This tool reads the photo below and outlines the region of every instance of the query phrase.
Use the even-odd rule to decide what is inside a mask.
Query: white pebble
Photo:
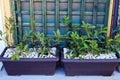
[[[64,48],[63,49],[63,54],[66,54],[69,50],[70,49]]]
[[[88,54],[84,55],[80,55],[78,56],[84,59],[117,59],[116,55],[114,55],[116,54],[112,52],[108,54],[107,54],[93,55],[93,54],[89,52]],[[65,48],[63,49],[64,51],[63,50],[64,54],[64,58],[69,59],[70,59],[70,57],[74,54],[68,54],[70,55],[66,54],[69,49]],[[78,57],[75,57],[75,59],[78,59]]]
[[[55,56],[56,52],[56,48],[54,47],[52,48],[50,48],[50,52],[54,54]]]

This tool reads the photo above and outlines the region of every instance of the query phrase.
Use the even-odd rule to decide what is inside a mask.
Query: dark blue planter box
[[[43,58],[22,58],[19,60],[15,60],[13,61],[9,58],[3,58],[4,53],[6,52],[7,48],[5,48],[1,56],[0,57],[0,61],[2,61],[3,65],[4,66],[6,71],[8,74],[9,75],[53,75],[55,72],[56,68],[56,64],[59,60],[59,58],[56,54],[57,58],[45,58],[47,59]]]
[[[89,60],[91,59],[86,60],[82,60],[72,59],[64,59],[62,55],[62,59],[61,60],[63,64],[64,70],[67,76],[71,76],[86,75],[99,75],[108,76],[112,75],[113,72],[118,64],[118,63],[120,60],[118,59],[95,59],[91,60],[93,59]]]

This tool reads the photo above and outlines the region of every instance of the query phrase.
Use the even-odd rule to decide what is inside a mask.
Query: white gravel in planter
[[[56,52],[56,48],[54,47],[52,48],[50,48],[50,52],[54,54],[55,56]]]
[[[50,54],[47,55],[40,55],[40,58],[54,58],[56,57]]]
[[[79,55],[79,57],[75,57],[75,59],[81,59],[79,58],[86,59],[117,59],[116,55],[114,55],[116,54],[112,52],[108,54],[106,54],[94,55],[91,53],[89,53],[85,55]],[[66,59],[71,59],[72,54],[73,55],[71,50],[71,53],[69,54],[66,53],[70,50],[66,48],[63,48],[63,52],[65,60]]]
[[[33,48],[30,48],[28,52],[23,52],[22,55],[20,56],[20,58],[56,58],[56,56],[53,56],[56,55],[56,51],[57,49],[54,47],[53,48],[50,48],[50,53],[48,53],[48,55],[40,55],[39,57],[37,52],[35,48],[33,49]],[[16,51],[16,48],[10,48],[6,50],[5,54],[3,55],[4,58],[10,58],[12,55],[15,54],[15,50],[16,52],[19,52],[19,51]],[[50,53],[52,53],[51,55]],[[53,54],[53,55],[52,55]],[[41,56],[41,57],[40,56]]]
[[[15,48],[11,49],[10,47],[9,49],[7,49],[3,57],[4,57],[8,58],[12,56],[12,54],[15,54],[14,49],[15,51]]]

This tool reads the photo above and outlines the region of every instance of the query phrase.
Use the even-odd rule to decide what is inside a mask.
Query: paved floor
[[[119,73],[116,71],[115,70],[112,76],[75,76],[71,77],[69,76],[65,76],[65,74],[62,68],[57,69],[56,73],[54,74],[56,75],[50,76],[36,75],[28,75],[14,76],[8,76],[4,68],[0,71],[0,80],[120,80],[120,73]]]

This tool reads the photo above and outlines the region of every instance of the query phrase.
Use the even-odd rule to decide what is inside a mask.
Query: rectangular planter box
[[[6,71],[8,74],[9,75],[53,75],[55,72],[56,68],[56,64],[59,59],[57,55],[57,58],[45,58],[47,59],[43,58],[44,59],[40,58],[21,58],[20,60],[16,60],[12,61],[11,60],[10,58],[4,58],[2,57],[6,51],[7,49],[6,47],[0,57],[0,61],[2,61],[3,65],[4,66]]]
[[[117,68],[117,71],[120,72],[120,60],[119,61]],[[117,56],[119,59],[120,59],[120,52],[116,52],[118,53]]]
[[[65,72],[67,76],[71,76],[86,75],[99,75],[108,76],[112,75],[112,74],[116,67],[119,61],[118,59],[100,59],[88,60],[90,59],[86,60],[79,60],[65,59],[62,57],[61,61],[62,61]]]

